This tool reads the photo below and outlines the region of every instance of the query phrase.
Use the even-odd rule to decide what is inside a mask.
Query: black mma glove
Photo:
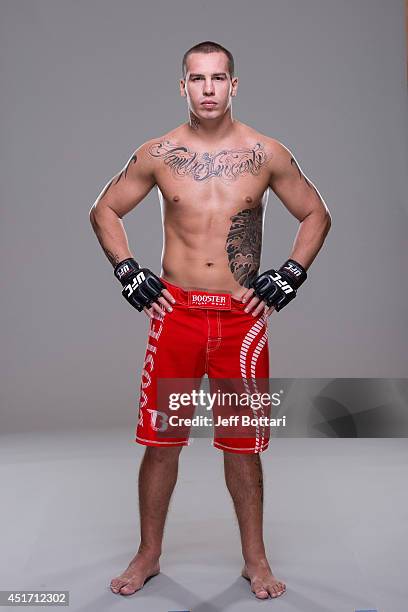
[[[276,311],[280,311],[285,306],[296,296],[297,290],[307,277],[306,271],[300,264],[289,258],[278,271],[271,269],[266,271],[256,278],[250,283],[249,287],[254,289],[254,294],[269,306],[274,306]]]
[[[128,258],[117,264],[114,270],[114,274],[121,283],[124,288],[122,294],[129,303],[140,312],[146,307],[149,308],[154,301],[160,296],[162,289],[167,288],[158,277],[147,268],[140,268],[139,264],[132,258]]]

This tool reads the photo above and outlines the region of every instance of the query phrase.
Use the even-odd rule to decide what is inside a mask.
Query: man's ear
[[[185,81],[182,79],[180,79],[180,93],[182,97],[184,97],[186,96],[185,87]]]
[[[234,77],[232,80],[232,87],[233,87],[232,91],[231,96],[236,96],[237,91],[238,87],[238,77]]]

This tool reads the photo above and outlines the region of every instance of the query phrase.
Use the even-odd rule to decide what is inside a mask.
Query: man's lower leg
[[[159,559],[161,554],[164,526],[172,493],[177,480],[179,455],[182,447],[165,448],[147,447],[139,470],[139,499],[141,538],[138,551],[124,572],[112,580],[110,584],[112,592],[129,595],[140,589],[148,578],[160,572]]]
[[[245,562],[242,575],[250,581],[252,590],[257,598],[264,599],[270,597],[277,597],[283,594],[286,589],[285,584],[274,576],[266,556],[263,538],[263,474],[260,454],[240,454],[224,452],[224,464],[226,483],[232,497],[238,520],[241,535],[242,551]]]
[[[246,562],[250,562],[266,556],[263,538],[263,474],[261,460],[259,454],[242,454],[224,452],[224,468],[226,483],[232,498],[237,516],[241,536],[242,550],[243,556]]]
[[[171,497],[177,480],[179,455],[182,447],[165,448],[147,447],[139,471],[139,481],[138,485],[139,493],[140,526],[141,536],[139,552],[147,553],[153,556],[160,556],[162,548],[162,542],[165,522]]]

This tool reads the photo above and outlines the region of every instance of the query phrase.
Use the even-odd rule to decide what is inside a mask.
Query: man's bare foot
[[[129,595],[134,593],[142,588],[147,579],[158,574],[160,572],[160,568],[158,558],[153,558],[142,553],[138,552],[129,564],[127,568],[122,574],[111,581],[110,586],[112,592],[125,595]]]
[[[251,582],[251,589],[257,598],[264,599],[269,598],[269,595],[274,598],[286,593],[286,585],[275,577],[272,573],[271,569],[267,560],[265,558],[253,563],[246,563],[242,571],[242,576]]]

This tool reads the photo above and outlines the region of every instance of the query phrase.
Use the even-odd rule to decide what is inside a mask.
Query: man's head
[[[205,41],[190,48],[184,55],[182,63],[182,71],[183,77],[180,81],[180,91],[182,96],[187,98],[189,108],[198,118],[209,119],[217,118],[224,114],[231,105],[231,98],[237,94],[238,78],[234,76],[234,60],[232,54],[222,46],[215,42]],[[213,106],[202,104],[206,101],[216,102]]]

